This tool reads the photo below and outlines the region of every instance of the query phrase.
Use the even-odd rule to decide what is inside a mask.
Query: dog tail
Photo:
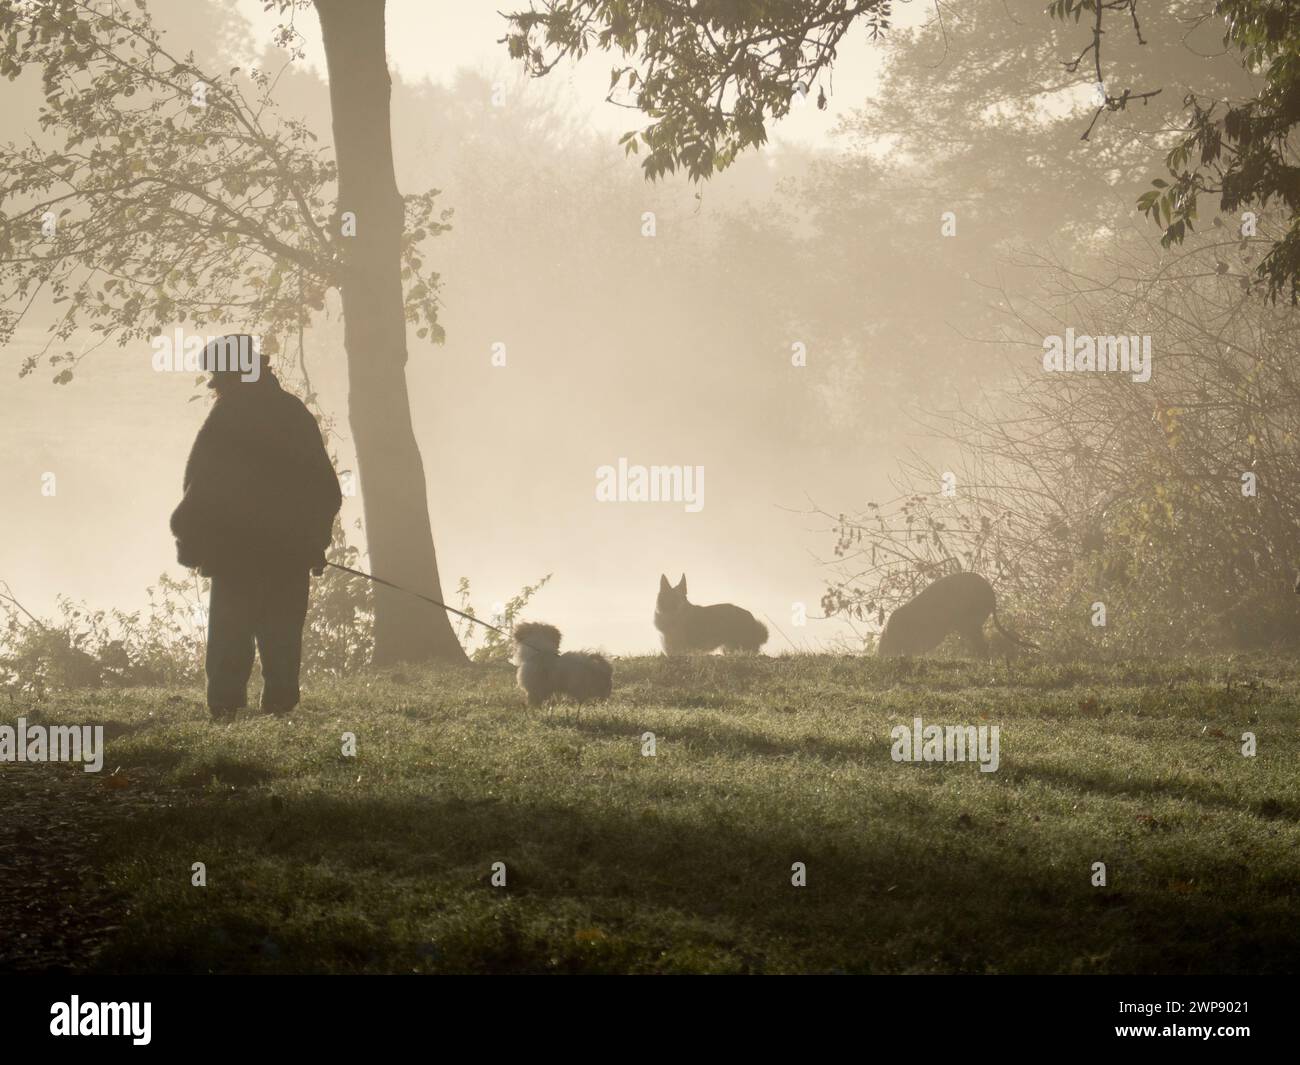
[[[1040,646],[1022,638],[1010,632],[1003,627],[998,617],[995,607],[992,613],[992,619],[995,627],[1002,636],[1019,645],[1037,650],[1041,650]]]

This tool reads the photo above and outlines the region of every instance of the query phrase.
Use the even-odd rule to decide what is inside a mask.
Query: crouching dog
[[[592,652],[558,652],[562,633],[553,626],[541,623],[524,623],[515,627],[512,636],[515,646],[513,661],[518,667],[516,677],[518,686],[526,693],[529,706],[539,706],[556,696],[564,696],[578,703],[606,699],[611,695],[613,667],[603,655]]]

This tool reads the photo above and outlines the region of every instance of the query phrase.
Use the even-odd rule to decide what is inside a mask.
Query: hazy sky
[[[448,85],[460,67],[480,70],[512,87],[519,80],[518,65],[509,61],[499,40],[505,33],[501,12],[527,9],[526,0],[389,0],[387,7],[388,53],[393,74],[409,82],[429,81]],[[801,105],[773,131],[774,139],[823,146],[828,145],[838,117],[858,104],[874,88],[882,54],[860,31],[845,36],[832,77],[827,78],[828,107],[823,111]],[[546,77],[548,85],[561,81],[570,89],[567,102],[587,123],[614,136],[643,123],[640,114],[604,101],[616,56],[592,52],[578,64],[566,63]],[[306,62],[325,79],[323,53],[314,12],[299,12],[297,24],[306,37]],[[261,0],[239,0],[239,7],[256,39],[267,40],[279,18],[264,11]],[[896,4],[896,30],[920,24],[933,16],[933,8],[919,3]]]
[[[446,276],[448,344],[436,350],[413,343],[409,376],[413,413],[426,467],[444,590],[450,596],[460,576],[470,577],[480,612],[549,571],[556,575],[529,615],[561,626],[570,645],[598,645],[615,652],[648,652],[658,645],[650,620],[659,572],[688,573],[695,602],[735,601],[772,620],[802,644],[817,645],[824,630],[793,631],[788,623],[795,601],[816,612],[826,575],[813,556],[829,550],[829,538],[779,508],[804,504],[808,492],[829,506],[860,505],[897,456],[878,453],[867,470],[858,456],[819,454],[745,420],[747,385],[703,364],[694,373],[655,365],[653,358],[620,367],[616,340],[595,340],[609,323],[583,323],[591,308],[575,276],[535,277],[544,305],[554,312],[533,331],[514,334],[510,374],[487,377],[486,345],[501,323],[468,315],[484,277]],[[11,502],[0,540],[0,574],[31,609],[47,613],[59,592],[101,607],[137,608],[160,571],[180,575],[166,521],[179,496],[184,459],[208,403],[187,375],[144,373],[146,352],[107,346],[82,363],[73,386],[54,387],[44,366],[31,379],[17,380],[18,362],[44,342],[44,320],[25,328],[5,356],[0,382],[0,451],[17,459],[0,465],[0,497]],[[449,85],[466,67],[506,81],[514,91],[554,100],[559,77],[569,112],[614,140],[641,116],[602,102],[611,60],[597,55],[542,82],[522,83],[504,60],[498,2],[390,0],[388,30],[390,61],[399,80]],[[595,469],[626,456],[633,463],[706,465],[706,508],[607,506],[594,500]],[[795,141],[826,147],[839,117],[874,87],[879,51],[858,32],[842,47],[826,112],[807,104],[778,128],[770,154]],[[731,204],[728,179],[712,186],[702,211],[671,206],[682,185],[644,188],[644,203],[670,205],[659,247],[692,256],[696,229],[714,225]],[[420,183],[442,187],[458,213],[455,240],[475,241],[491,219],[475,216],[458,195],[454,145],[435,145],[440,161],[415,153],[407,136],[400,150]],[[345,421],[346,389],[335,319],[313,333],[314,375],[325,405]],[[630,291],[600,314],[611,321],[647,314],[645,295]],[[273,23],[256,0],[240,0],[253,40],[268,41]],[[310,64],[319,63],[319,28],[313,12],[299,12]],[[770,352],[740,353],[779,372],[789,339],[772,336]],[[5,137],[35,123],[33,112],[0,123]],[[636,160],[617,159],[618,180],[640,181]],[[41,495],[40,476],[57,472],[58,494]],[[642,204],[617,224],[634,236]],[[486,431],[498,439],[496,449],[466,444]],[[920,5],[900,5],[905,20],[930,16]],[[667,342],[687,350],[695,339],[687,332]],[[344,506],[349,523],[361,513],[355,498]],[[529,160],[519,160],[519,181],[530,181]],[[768,652],[789,648],[774,630]],[[568,374],[576,384],[548,393]]]

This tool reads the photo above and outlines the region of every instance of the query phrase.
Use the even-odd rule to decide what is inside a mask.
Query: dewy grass
[[[112,894],[115,918],[97,951],[70,959],[72,969],[118,972],[1266,972],[1295,971],[1300,953],[1300,722],[1292,664],[1278,661],[1153,663],[1122,668],[1030,666],[812,656],[618,660],[613,700],[598,707],[527,710],[508,670],[483,668],[362,675],[309,690],[289,722],[257,717],[225,728],[210,724],[195,692],[151,689],[53,697],[27,710],[46,724],[93,721],[106,727],[105,772],[94,776],[60,766],[0,766],[0,774],[46,774],[96,822],[81,882]],[[971,762],[900,762],[891,758],[891,729],[920,719],[939,726],[1000,727],[1000,766],[992,773]],[[1256,756],[1243,756],[1243,733],[1256,737]]]

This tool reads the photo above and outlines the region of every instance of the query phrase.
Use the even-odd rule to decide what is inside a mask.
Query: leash
[[[511,634],[470,614],[461,611],[433,598],[400,586],[380,577],[333,562],[327,562],[326,565],[350,574],[413,596],[450,612],[469,621],[483,626],[512,640]]]
[[[509,640],[515,641],[513,634],[472,615],[450,606],[434,598],[414,591],[377,576],[333,562],[327,562],[326,565],[344,572],[410,595],[436,606],[471,622],[482,626],[505,637]],[[525,643],[531,649],[539,653],[557,655],[559,654],[547,648],[541,648]]]

